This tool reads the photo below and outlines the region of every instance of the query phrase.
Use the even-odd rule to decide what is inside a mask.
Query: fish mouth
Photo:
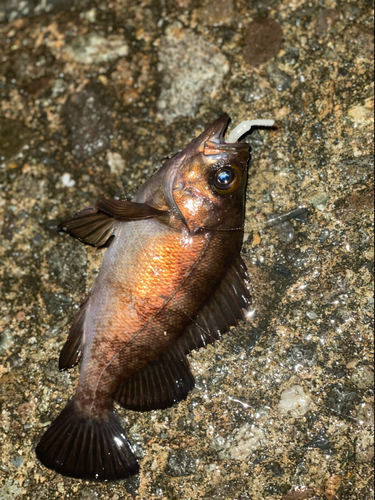
[[[230,119],[229,114],[223,113],[211,124],[209,128],[204,131],[197,139],[198,142],[201,138],[208,142],[213,142],[217,144],[225,144],[224,135],[229,123]]]
[[[238,142],[241,137],[250,132],[253,127],[274,127],[275,121],[271,119],[265,119],[245,120],[239,123],[230,133],[226,139],[224,137],[230,118],[225,112],[210,126],[204,134],[208,133],[212,135],[207,141],[222,145],[227,145],[233,147],[237,147],[245,143]]]

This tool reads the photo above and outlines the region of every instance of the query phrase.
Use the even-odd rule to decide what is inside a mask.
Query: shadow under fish
[[[224,113],[181,152],[166,162],[138,191],[131,202],[100,198],[94,205],[79,212],[60,224],[60,228],[87,244],[102,246],[113,237],[94,285],[80,307],[60,356],[59,367],[63,370],[75,366],[82,356],[80,375],[76,394],[42,437],[35,451],[39,460],[47,467],[69,477],[99,480],[121,480],[139,472],[139,465],[118,419],[113,412],[113,400],[128,409],[142,411],[167,408],[184,399],[194,386],[194,379],[186,356],[190,351],[213,343],[246,316],[251,300],[246,284],[247,275],[245,266],[240,256],[243,232],[244,205],[249,145],[236,141],[254,125],[273,126],[272,120],[242,122],[224,141],[224,133],[230,118]]]

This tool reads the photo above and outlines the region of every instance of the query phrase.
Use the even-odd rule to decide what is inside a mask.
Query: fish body
[[[246,285],[246,268],[239,255],[242,239],[246,170],[250,148],[244,143],[224,143],[224,132],[228,122],[228,115],[222,115],[208,129],[195,139],[180,153],[166,162],[160,170],[140,188],[131,202],[101,199],[93,206],[79,212],[61,224],[61,228],[88,244],[101,246],[112,239],[93,287],[81,305],[60,356],[60,369],[71,368],[82,358],[80,375],[76,394],[46,432],[37,446],[36,453],[44,465],[64,475],[80,478],[104,480],[122,479],[139,472],[139,466],[119,421],[113,412],[113,400],[128,409],[143,411],[169,407],[185,398],[195,384],[186,355],[192,350],[216,341],[241,319],[245,318],[243,310],[250,305],[250,297]]]

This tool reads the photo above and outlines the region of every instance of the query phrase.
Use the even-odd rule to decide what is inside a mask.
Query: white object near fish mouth
[[[252,127],[256,126],[261,127],[271,127],[274,125],[275,121],[271,119],[260,119],[256,120],[246,120],[242,122],[233,129],[230,133],[225,142],[228,143],[234,143],[238,141],[244,134],[250,131]]]

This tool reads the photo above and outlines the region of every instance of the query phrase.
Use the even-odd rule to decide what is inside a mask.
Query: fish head
[[[165,172],[163,186],[164,195],[168,205],[187,227],[190,233],[195,233],[201,230],[209,229],[214,230],[229,230],[242,227],[243,223],[244,206],[249,148],[249,144],[236,142],[231,144],[225,142],[224,136],[229,120],[228,115],[223,114],[208,127],[201,135],[196,138],[176,157]]]

